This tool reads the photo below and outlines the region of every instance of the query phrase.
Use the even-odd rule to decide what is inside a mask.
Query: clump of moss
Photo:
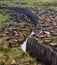
[[[0,65],[5,65],[5,63],[6,62],[2,61],[1,60]]]
[[[57,43],[57,39],[53,39],[53,42],[56,43]]]
[[[3,48],[3,50],[6,54],[7,53],[11,52],[11,48]]]

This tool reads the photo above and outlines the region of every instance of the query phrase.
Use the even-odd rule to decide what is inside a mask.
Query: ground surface
[[[39,43],[46,44],[48,47],[50,45],[55,47],[57,49],[56,45],[57,47],[57,10],[51,9],[44,9],[40,8],[39,10],[39,8],[35,11],[39,12],[37,14],[39,19],[38,22],[37,26],[35,30],[35,32],[36,34],[31,37],[35,37],[38,41]]]
[[[33,25],[30,20],[26,15],[18,13],[17,12],[6,9],[7,10],[3,9],[1,10],[0,8],[0,65],[41,65],[40,63],[36,63],[35,59],[31,58],[28,53],[24,53],[21,49],[20,46],[30,34],[33,27]],[[43,0],[45,1],[41,0],[15,0],[17,1],[11,0],[0,0],[0,6],[10,6],[8,7],[12,6],[12,7],[16,6],[14,7],[19,6],[25,7],[23,6],[27,7],[31,7],[29,8],[36,13],[39,18],[39,20],[37,26],[35,30],[36,35],[31,36],[38,40],[38,42],[43,43],[44,41],[46,45],[47,43],[49,48],[49,44],[54,45],[54,44],[57,45],[57,9],[56,11],[57,4],[57,0]],[[48,34],[43,34],[45,33],[38,34],[42,31],[47,31],[51,33],[50,37]],[[30,8],[32,7],[38,7],[36,8]],[[47,8],[42,7],[44,6]],[[40,7],[42,8],[37,8]]]
[[[26,15],[18,13],[13,10],[13,11],[5,9],[0,9],[0,65],[37,65],[40,63],[36,63],[35,59],[33,59],[28,55],[30,54],[23,52],[20,47],[20,46],[26,39],[31,32],[33,25],[30,20]]]
[[[9,65],[13,64],[22,65],[28,65],[26,64],[31,65],[36,65],[39,63],[35,63],[37,62],[31,58],[28,54],[23,52],[20,47],[20,46],[25,40],[29,35],[30,34],[34,24],[33,23],[32,24],[30,20],[26,15],[18,13],[14,11],[2,9],[2,11],[0,8],[0,18],[1,20],[0,27],[1,25],[0,30],[0,47],[1,59],[3,60],[0,61],[1,65],[3,64],[6,65],[4,64],[8,65],[9,63]],[[36,14],[37,12],[37,15],[39,19],[38,18],[38,23],[36,27],[35,32],[36,34],[32,36],[33,38],[37,39],[39,43],[42,43],[49,44],[46,46],[51,47],[49,45],[56,45],[57,43],[57,27],[56,29],[57,25],[57,10],[52,9],[38,8],[33,8],[35,9],[31,8],[29,9],[32,9]],[[44,33],[45,31],[50,33],[50,35],[46,33]],[[11,61],[12,59],[12,63]]]

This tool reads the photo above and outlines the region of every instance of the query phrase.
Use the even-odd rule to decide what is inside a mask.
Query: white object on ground
[[[21,44],[21,48],[25,53],[26,51],[26,44],[28,40],[28,37],[25,42],[23,42],[22,46]],[[29,36],[34,35],[32,34],[36,34],[35,33],[33,30]]]
[[[43,31],[47,34],[49,35],[47,36],[50,36],[50,32],[46,31]]]
[[[28,38],[27,38],[25,42],[23,42],[22,46],[21,44],[21,48],[25,53],[26,51],[26,45]]]

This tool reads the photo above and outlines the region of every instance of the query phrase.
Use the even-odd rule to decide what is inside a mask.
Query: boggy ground
[[[21,44],[26,40],[27,36],[31,33],[32,29],[33,25],[34,26],[31,22],[29,18],[23,14],[18,13],[14,11],[2,9],[2,11],[0,8],[0,65],[37,65],[40,63],[37,64],[34,58],[33,60],[29,55],[29,54],[22,51],[20,47]]]
[[[20,47],[21,45],[26,39],[30,34],[32,30],[32,29],[34,26],[34,24],[30,21],[30,17],[29,19],[26,15],[15,12],[17,11],[5,9],[0,9],[0,65],[40,65],[42,64],[38,62],[37,64],[35,60],[36,59],[31,58],[28,53],[23,52]]]
[[[38,23],[35,30],[35,34],[31,37],[33,37],[38,40],[38,42],[48,46],[48,47],[53,48],[53,50],[57,51],[56,48],[57,50],[57,10],[53,9],[51,9],[47,8],[49,9],[45,8],[47,9],[42,8],[38,9],[40,8],[36,9],[34,9],[34,12],[35,10],[38,16]]]
[[[34,25],[26,15],[18,13],[15,11],[10,10],[6,9],[7,10],[3,9],[1,10],[0,8],[0,13],[1,17],[0,15],[1,20],[0,21],[1,21],[0,26],[1,26],[0,29],[0,58],[1,56],[0,61],[1,59],[0,64],[3,65],[42,65],[39,63],[35,63],[37,62],[28,55],[28,54],[23,52],[20,48],[20,46],[25,40],[29,35],[31,33],[32,29],[34,26]],[[43,43],[44,42],[46,44],[51,44],[52,45],[51,41],[52,42],[53,42],[54,45],[54,42],[57,43],[57,11],[56,11],[52,9],[34,8],[35,9],[31,8],[31,11],[37,14],[38,18],[38,22],[35,30],[35,33],[32,37],[38,40],[38,42]],[[45,31],[50,33],[46,34],[48,33],[45,33]]]
[[[57,10],[52,9],[48,9],[40,8],[41,9],[37,8],[39,9],[34,9],[35,13],[36,13],[37,13],[38,17],[38,23],[35,30],[35,34],[29,37],[28,41],[27,42],[27,50],[30,54],[31,55],[35,57],[37,61],[40,60],[42,62],[44,62],[44,65],[57,65]],[[36,12],[36,11],[37,11],[38,12]],[[32,50],[33,50],[33,51],[32,52]]]
[[[1,19],[0,27],[1,25],[0,30],[0,35],[1,39],[5,38],[3,39],[9,43],[9,45],[17,46],[18,46],[18,45],[23,43],[23,41],[25,41],[27,36],[29,35],[32,30],[33,26],[34,26],[30,20],[26,15],[18,13],[14,11],[6,10],[2,10],[0,15],[2,15]],[[6,17],[7,15],[7,18],[4,17]],[[4,14],[2,14],[2,13],[3,13]],[[3,19],[4,18],[4,21]],[[11,46],[11,47],[12,47],[13,46]]]

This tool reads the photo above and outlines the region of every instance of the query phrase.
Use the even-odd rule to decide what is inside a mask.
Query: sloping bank
[[[28,53],[29,51],[30,55],[31,55],[36,58],[36,59],[41,61],[42,62],[46,64],[44,65],[57,65],[57,53],[53,51],[53,50],[46,46],[42,44],[38,43],[38,41],[36,39],[32,38],[29,37],[27,42],[26,49]]]

